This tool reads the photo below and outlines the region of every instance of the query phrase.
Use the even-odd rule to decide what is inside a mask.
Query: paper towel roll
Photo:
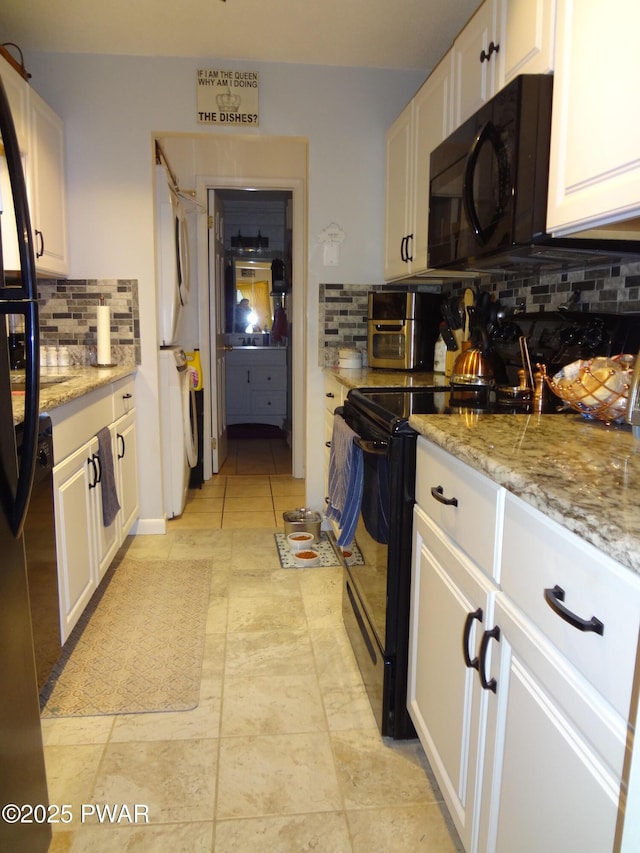
[[[102,365],[108,365],[112,363],[111,358],[110,325],[110,310],[109,306],[99,305],[97,309],[97,364]]]

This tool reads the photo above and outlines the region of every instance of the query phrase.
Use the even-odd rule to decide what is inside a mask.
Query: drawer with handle
[[[505,502],[501,579],[502,589],[578,670],[624,718],[628,719],[640,627],[640,577],[612,560],[576,535],[509,493]]]
[[[423,511],[489,576],[497,579],[499,572],[499,548],[504,490],[488,478],[456,459],[450,454],[420,437],[417,444],[416,476],[416,501]]]

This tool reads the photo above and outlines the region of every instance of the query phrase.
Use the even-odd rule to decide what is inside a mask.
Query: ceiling
[[[0,43],[14,42],[24,51],[27,68],[29,52],[77,53],[229,59],[302,64],[430,70],[448,49],[458,32],[480,4],[480,0],[177,0],[109,0],[103,3],[92,0],[2,0],[0,7]]]

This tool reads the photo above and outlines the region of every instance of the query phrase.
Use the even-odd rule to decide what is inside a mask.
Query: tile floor
[[[43,731],[51,803],[71,804],[75,820],[70,826],[56,825],[50,853],[65,851],[169,853],[297,853],[308,849],[326,853],[389,853],[423,850],[429,853],[452,853],[460,849],[418,741],[398,742],[381,740],[341,620],[341,576],[339,568],[282,570],[272,534],[281,529],[281,512],[302,504],[305,484],[286,473],[288,448],[269,442],[236,442],[222,472],[190,495],[184,516],[170,523],[167,535],[132,537],[125,548],[139,559],[209,558],[213,568],[200,704],[189,712],[43,720]],[[148,806],[149,824],[79,822],[80,803],[104,803]]]

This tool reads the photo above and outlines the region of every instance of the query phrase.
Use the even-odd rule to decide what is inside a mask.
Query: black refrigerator
[[[0,806],[0,851],[18,851],[24,853],[46,853],[52,833],[47,823],[48,797],[40,721],[23,532],[34,476],[38,432],[39,398],[39,330],[34,251],[23,167],[7,95],[0,79],[0,166],[8,172],[10,193],[2,193],[0,220],[0,632]],[[24,315],[26,385],[22,451],[18,460],[12,409],[10,365],[6,318],[8,314]],[[10,222],[13,233],[5,232],[6,239],[17,240],[21,270],[6,273],[2,251],[2,227]],[[15,215],[15,226],[8,213],[11,207]]]

